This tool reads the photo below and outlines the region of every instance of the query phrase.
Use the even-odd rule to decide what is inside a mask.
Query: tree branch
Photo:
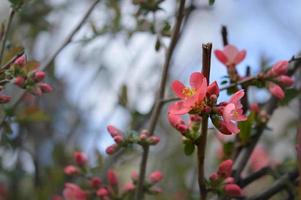
[[[0,55],[0,64],[2,64],[2,62],[5,50],[6,44],[8,37],[12,22],[15,14],[15,10],[12,8],[11,8],[8,21],[5,32],[4,31],[4,35],[1,48]]]

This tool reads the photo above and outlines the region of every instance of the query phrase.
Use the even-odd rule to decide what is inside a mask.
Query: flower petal
[[[183,89],[184,91],[185,87],[180,81],[176,80],[174,81],[173,81],[171,86],[173,91],[178,97],[183,99],[184,97],[185,99],[185,95],[183,93]]]
[[[198,72],[195,72],[191,74],[190,79],[190,83],[191,87],[197,89],[202,86],[204,78],[203,74]]]
[[[243,50],[239,52],[236,56],[234,60],[234,63],[237,64],[238,64],[243,61],[246,56],[246,52],[247,51]]]
[[[217,59],[222,63],[226,65],[227,61],[228,63],[228,58],[227,57],[224,53],[223,51],[219,50],[215,50],[214,53]]]

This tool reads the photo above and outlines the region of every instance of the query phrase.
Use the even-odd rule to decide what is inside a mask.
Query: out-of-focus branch
[[[160,85],[156,99],[155,105],[151,115],[149,126],[148,130],[149,130],[150,134],[154,134],[154,131],[163,105],[162,100],[164,98],[166,82],[167,82],[167,77],[171,60],[173,54],[179,38],[181,30],[182,22],[184,17],[185,5],[185,0],[181,0],[180,2],[178,11],[176,19],[176,23],[174,27],[172,35],[170,44],[167,50],[165,62],[163,66],[163,70],[162,72]],[[136,200],[140,200],[144,198],[144,194],[143,189],[144,182],[146,170],[146,166],[149,152],[149,146],[144,146],[143,151],[142,159],[141,160],[139,176],[137,188],[135,194],[135,198]]]
[[[225,46],[229,44],[228,39],[228,34],[227,27],[223,25],[221,31],[222,38],[223,42],[224,47]]]
[[[12,22],[15,14],[15,10],[12,8],[11,8],[8,21],[4,34],[1,48],[0,53],[0,64],[2,64],[2,62],[3,58],[6,45],[6,44],[8,37]]]

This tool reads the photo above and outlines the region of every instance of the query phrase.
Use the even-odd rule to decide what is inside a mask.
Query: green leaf
[[[185,144],[184,149],[185,155],[189,156],[189,155],[193,154],[195,147],[196,146],[192,143],[187,141]]]
[[[242,143],[244,144],[248,142],[250,138],[252,129],[252,126],[255,119],[255,113],[253,112],[252,111],[249,115],[247,120],[245,121],[239,122],[238,126],[240,130],[240,133],[238,135]]]
[[[279,105],[283,105],[282,106],[286,105],[292,100],[297,97],[301,94],[300,92],[301,91],[295,88],[289,88],[291,89],[286,89],[285,91],[285,95],[284,100],[283,98],[280,102],[279,100]]]
[[[209,0],[209,5],[212,6],[215,2],[215,0]]]
[[[158,39],[156,41],[155,46],[155,50],[158,51],[160,50],[161,46],[161,42],[159,36]]]
[[[225,145],[223,147],[224,153],[224,159],[227,159],[231,157],[234,146],[234,142],[227,142],[223,144]]]
[[[123,84],[120,89],[119,95],[119,99],[118,102],[121,106],[126,107],[128,103],[128,93],[127,86],[124,84]]]

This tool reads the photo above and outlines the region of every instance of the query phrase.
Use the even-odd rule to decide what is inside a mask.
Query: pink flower
[[[10,102],[11,98],[11,96],[3,95],[1,95],[0,98],[0,104],[4,104]]]
[[[222,124],[222,126],[226,126],[224,127],[230,131],[228,132],[235,133],[233,134],[239,133],[240,130],[239,129],[237,126],[236,122],[240,121],[244,121],[248,119],[247,118],[243,113],[242,105],[240,101],[243,96],[244,96],[244,91],[242,90],[240,90],[231,96],[230,100],[227,105],[224,106],[222,114],[223,116],[224,121]]]
[[[39,82],[41,82],[45,77],[45,72],[41,71],[36,71],[33,76],[34,81]]]
[[[86,154],[85,154],[82,152],[76,151],[78,152],[74,152],[73,156],[75,160],[76,163],[81,166],[85,165],[87,162],[87,158]]]
[[[105,197],[109,196],[110,193],[109,192],[107,188],[103,187],[103,188],[98,189],[96,193],[97,196],[100,197]]]
[[[220,177],[226,178],[231,176],[232,170],[233,161],[229,159],[230,160],[226,160],[224,161],[219,165],[218,172],[217,172]]]
[[[83,191],[79,186],[72,183],[66,183],[65,186],[63,193],[64,199],[67,200],[85,200],[87,199],[87,195],[86,192]]]
[[[53,89],[52,86],[46,83],[39,83],[39,87],[42,92],[44,93],[48,93],[52,92]]]
[[[152,136],[148,138],[148,143],[151,145],[155,145],[159,143],[160,141],[160,137],[158,136]]]
[[[64,173],[67,175],[73,175],[77,173],[79,173],[79,169],[76,167],[72,165],[69,165],[64,168]]]
[[[252,154],[250,158],[250,166],[253,171],[257,171],[269,165],[270,161],[270,157],[269,156],[265,150],[265,149],[259,146],[255,148],[253,153]]]
[[[93,188],[97,188],[96,189],[100,187],[102,183],[101,179],[98,177],[92,177],[89,182],[90,182],[90,184]]]
[[[26,57],[24,53],[23,55],[17,58],[14,63],[18,65],[22,65],[26,64]]]
[[[20,87],[23,87],[25,82],[25,81],[24,77],[20,76],[17,76],[14,80],[14,84]]]
[[[172,88],[174,92],[174,93],[182,100],[171,105],[171,109],[170,107],[169,112],[171,114],[175,114],[182,115],[191,112],[197,113],[201,112],[204,107],[204,103],[203,101],[206,95],[207,83],[206,79],[202,74],[198,72],[195,72],[191,74],[190,79],[190,84],[191,88],[187,87],[184,86],[181,82],[176,80],[172,84]]]
[[[215,182],[219,179],[219,175],[215,172],[211,174],[209,178],[211,180],[209,181]]]
[[[207,88],[207,94],[209,97],[213,95],[215,95],[217,98],[219,95],[220,90],[216,81],[214,81],[214,82],[210,84]]]
[[[123,188],[123,189],[125,192],[129,192],[135,190],[135,185],[133,183],[129,182],[130,183],[126,183]]]
[[[110,146],[106,148],[106,153],[109,155],[111,155],[117,152],[118,148],[118,145],[116,144],[112,144],[114,145],[110,145]]]
[[[171,125],[181,133],[184,135],[188,132],[189,129],[187,125],[186,126],[184,119],[183,121],[180,115],[176,115],[168,113],[168,119]],[[174,105],[176,104],[172,104],[170,107],[171,109],[173,105]]]
[[[288,69],[288,65],[289,65],[288,61],[284,60],[280,61],[279,61],[272,66],[272,67],[267,73],[268,76],[273,76],[271,77],[275,76],[284,75],[287,73]]]
[[[111,136],[113,138],[117,136],[122,136],[122,131],[121,131],[115,127],[111,125],[110,125],[106,127],[108,128],[107,129]]]
[[[240,187],[238,185],[234,184],[226,184],[224,187],[225,194],[228,196],[233,197],[238,197],[242,196],[242,191]]]
[[[283,99],[285,96],[283,89],[278,85],[273,83],[269,83],[268,86],[268,88],[272,95],[279,99]]]
[[[223,50],[215,50],[214,53],[218,60],[222,63],[229,68],[233,68],[238,64],[243,61],[246,55],[246,51],[244,50],[239,51],[234,45],[226,45]]]
[[[159,171],[155,171],[153,172],[149,175],[149,179],[152,184],[156,183],[162,180],[163,178],[163,174]]]
[[[110,185],[113,186],[117,185],[118,183],[118,179],[116,174],[114,170],[110,169],[111,170],[108,170],[107,174],[107,178]]]
[[[294,82],[293,78],[290,77],[286,75],[282,75],[278,77],[277,80],[282,84],[285,86],[292,86]]]

